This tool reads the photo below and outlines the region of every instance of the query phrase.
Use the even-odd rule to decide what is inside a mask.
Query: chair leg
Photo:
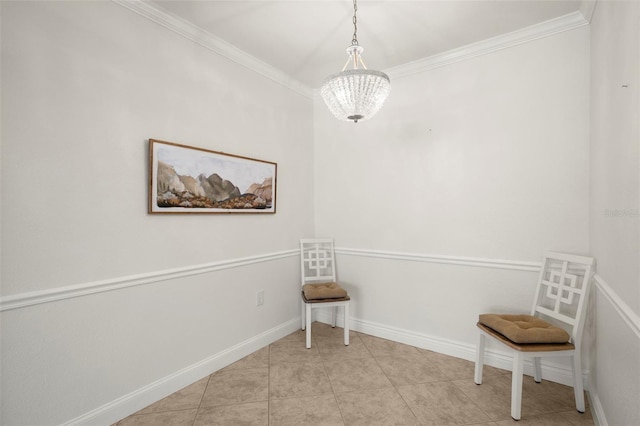
[[[542,380],[541,359],[540,357],[535,357],[533,358],[534,370],[534,379],[536,383],[541,383]]]
[[[582,377],[582,370],[580,356],[578,353],[574,353],[574,354],[571,358],[572,367],[573,371],[574,391],[577,411],[581,413],[585,413],[585,405],[583,384]]]
[[[334,328],[336,327],[337,313],[337,306],[333,306],[335,307],[332,307],[332,321],[331,325],[333,329]]]
[[[513,360],[512,379],[511,406],[511,415],[514,420],[520,420],[521,416],[522,386],[523,382],[523,370],[524,358],[523,354],[519,352],[515,352]]]
[[[478,385],[482,384],[483,370],[484,355],[485,345],[485,336],[481,331],[477,334],[479,335],[476,350],[475,367],[474,382]]]
[[[301,303],[301,329],[304,330],[306,329],[306,303],[302,302]]]
[[[307,349],[311,348],[311,304],[306,304],[306,347]]]
[[[345,346],[349,346],[349,305],[348,303],[344,305],[344,342]]]

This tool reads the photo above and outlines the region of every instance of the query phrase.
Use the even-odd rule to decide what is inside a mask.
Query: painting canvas
[[[153,139],[149,139],[150,168],[149,173],[149,213],[276,213],[276,181],[277,167],[276,163]]]

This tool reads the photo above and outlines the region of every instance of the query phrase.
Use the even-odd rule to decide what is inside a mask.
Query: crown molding
[[[572,13],[534,25],[505,34],[494,37],[422,59],[410,62],[402,65],[384,70],[392,79],[401,78],[479,56],[525,43],[566,31],[582,27],[590,23],[580,11]]]
[[[582,0],[580,4],[580,8],[579,9],[588,23],[592,23],[591,22],[596,6],[597,0]]]
[[[384,70],[394,79],[401,78],[518,45],[584,26],[589,24],[596,0],[583,0],[580,10],[557,18],[508,33],[425,58]],[[289,76],[280,70],[260,60],[218,37],[156,5],[143,0],[111,0],[116,3],[220,55],[308,98],[313,99],[317,89],[311,88]]]
[[[260,60],[218,37],[156,5],[140,0],[112,0],[113,2],[130,10],[224,57],[261,75],[308,98],[313,98],[313,90],[274,67]]]

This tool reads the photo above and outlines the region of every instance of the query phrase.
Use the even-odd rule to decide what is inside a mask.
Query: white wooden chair
[[[336,327],[337,308],[341,305],[344,309],[344,344],[349,346],[349,304],[350,298],[347,293],[336,281],[336,275],[334,245],[332,239],[300,239],[300,247],[302,298],[302,330],[306,330],[306,348],[311,348],[311,328],[312,308],[332,308],[332,327]]]
[[[509,315],[487,314],[480,315],[477,325],[479,329],[479,338],[477,347],[474,380],[476,384],[481,385],[484,358],[485,342],[486,336],[494,339],[513,352],[512,388],[511,395],[511,416],[516,420],[521,419],[523,368],[524,358],[533,360],[534,378],[538,384],[542,379],[540,358],[547,356],[570,356],[572,368],[574,391],[577,411],[583,413],[585,409],[581,361],[581,340],[589,291],[595,262],[593,258],[552,252],[547,252],[544,257],[531,315]]]

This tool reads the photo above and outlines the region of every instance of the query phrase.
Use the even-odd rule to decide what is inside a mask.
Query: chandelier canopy
[[[354,31],[351,46],[347,48],[348,59],[341,72],[328,76],[321,89],[321,96],[334,116],[340,120],[357,122],[369,119],[379,111],[389,94],[390,90],[390,79],[385,73],[367,69],[362,59],[363,47],[359,46],[357,38],[357,4],[354,0],[354,13],[353,17]],[[346,69],[351,64],[353,69]]]

